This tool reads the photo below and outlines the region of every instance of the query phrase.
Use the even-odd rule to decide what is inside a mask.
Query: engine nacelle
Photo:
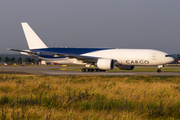
[[[117,67],[120,69],[123,70],[132,70],[136,67],[135,66],[123,65]]]
[[[112,59],[99,59],[97,62],[97,67],[100,69],[106,70],[110,70],[114,69],[114,60]]]

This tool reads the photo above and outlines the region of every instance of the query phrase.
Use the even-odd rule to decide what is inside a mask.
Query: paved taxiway
[[[68,71],[64,71],[52,70],[50,69],[57,68],[63,68],[60,66],[0,66],[0,71],[9,71],[24,72],[33,74],[48,75],[142,75],[159,76],[180,76],[180,72],[163,72],[159,73],[155,72],[135,72],[131,71],[125,72],[84,72]]]

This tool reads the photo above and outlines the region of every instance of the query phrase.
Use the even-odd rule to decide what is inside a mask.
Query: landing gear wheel
[[[89,72],[89,68],[85,68],[85,72]]]
[[[160,73],[161,71],[161,69],[158,69],[157,72]]]
[[[104,70],[96,68],[95,69],[91,68],[82,68],[81,71],[84,72],[106,72],[106,70]]]
[[[84,72],[85,72],[85,68],[82,68],[81,71]]]
[[[91,68],[90,67],[89,72],[93,72],[95,70]]]
[[[95,68],[97,69],[94,69],[94,72],[98,72],[99,69]]]
[[[99,69],[99,72],[106,72],[106,70]]]
[[[101,72],[106,72],[106,70],[101,70]]]
[[[94,69],[94,72],[106,72],[106,70],[96,69],[98,68]]]

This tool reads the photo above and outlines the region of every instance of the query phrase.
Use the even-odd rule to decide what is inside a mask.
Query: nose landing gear
[[[161,68],[165,67],[163,66],[165,65],[158,65],[158,69],[157,72],[160,73],[161,73]]]
[[[158,69],[157,72],[160,73],[161,71],[161,69]]]

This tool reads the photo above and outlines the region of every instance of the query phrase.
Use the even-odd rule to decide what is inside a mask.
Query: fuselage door
[[[157,59],[157,53],[153,53],[152,59],[155,60]]]

